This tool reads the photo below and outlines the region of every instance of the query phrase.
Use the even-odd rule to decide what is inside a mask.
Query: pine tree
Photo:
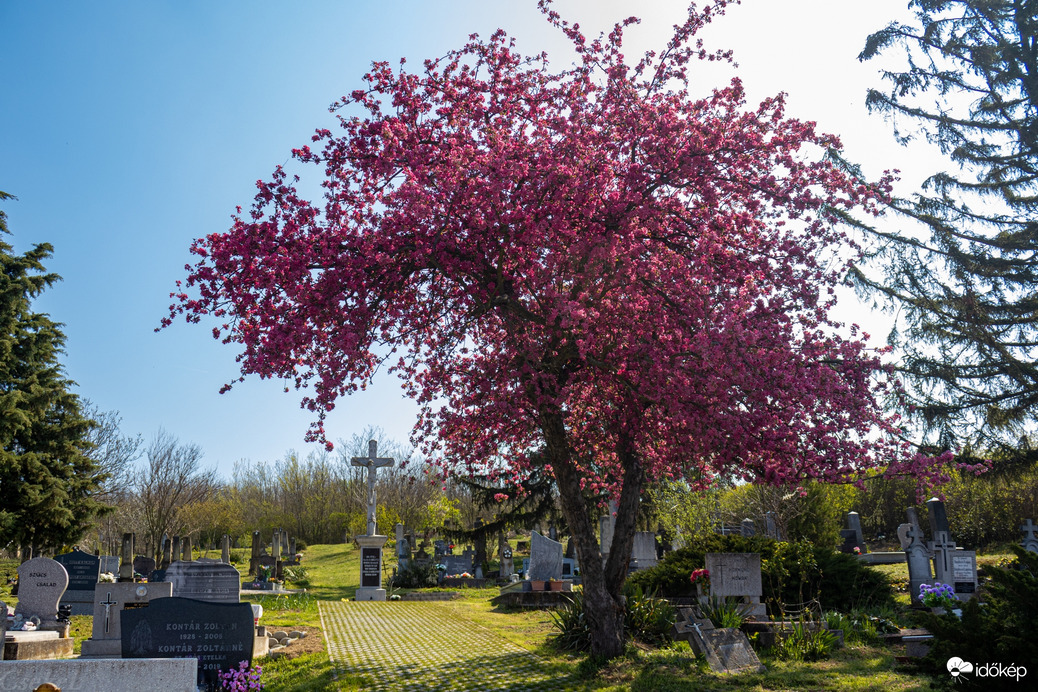
[[[0,438],[0,546],[31,546],[36,550],[56,547],[77,541],[95,516],[106,509],[94,497],[103,478],[90,458],[87,436],[94,423],[82,414],[79,398],[70,390],[74,383],[67,379],[59,359],[66,341],[58,323],[30,308],[33,300],[60,277],[46,271],[43,262],[53,251],[49,244],[39,244],[23,255],[14,254],[12,246],[0,240]],[[8,233],[5,215],[0,211],[0,233]],[[12,198],[0,192],[0,200]]]
[[[894,199],[890,205],[905,224],[895,231],[880,233],[875,255],[886,265],[883,278],[856,273],[860,286],[889,296],[901,315],[891,341],[905,352],[903,367],[913,385],[909,396],[929,441],[947,447],[965,446],[988,451],[1013,445],[1024,426],[1038,414],[1038,183],[1038,0],[912,0],[918,26],[895,23],[870,36],[859,59],[865,60],[903,48],[907,60],[904,69],[883,71],[890,91],[871,90],[866,101],[869,108],[891,118],[898,140],[906,145],[920,135],[939,147],[952,169],[933,173],[915,197]]]

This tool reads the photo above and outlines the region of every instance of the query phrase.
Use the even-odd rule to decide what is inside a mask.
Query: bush
[[[889,607],[894,604],[891,586],[884,575],[860,562],[855,556],[841,553],[831,548],[813,545],[805,541],[779,542],[763,537],[722,536],[716,534],[692,547],[686,547],[668,554],[655,567],[634,573],[628,580],[630,584],[665,597],[685,597],[694,595],[694,588],[690,580],[691,571],[705,567],[705,554],[709,552],[726,553],[756,552],[762,556],[762,600],[773,608],[776,603],[802,603],[817,597],[824,608],[846,612],[864,608]]]
[[[308,588],[311,584],[310,576],[305,568],[298,566],[287,566],[283,568],[283,575],[285,581],[303,588]]]
[[[1006,568],[988,567],[991,582],[981,593],[986,605],[980,605],[978,598],[965,603],[961,619],[949,614],[938,616],[928,613],[922,614],[923,623],[936,640],[925,660],[938,682],[950,680],[945,663],[952,657],[962,657],[974,663],[1030,666],[1038,657],[1038,554],[1026,552],[1018,546],[1012,546],[1018,559]],[[1011,686],[1017,686],[1016,679],[1007,679]]]
[[[626,588],[626,606],[624,624],[626,636],[635,638],[645,643],[660,646],[671,642],[670,632],[676,617],[673,607],[664,599],[644,594],[640,588]],[[581,652],[590,650],[591,638],[590,628],[586,619],[582,592],[575,591],[568,605],[551,612],[553,626],[559,631],[549,641],[559,650]]]
[[[412,560],[406,568],[398,571],[389,581],[392,588],[420,588],[435,587],[438,583],[438,572],[434,564],[420,564]]]

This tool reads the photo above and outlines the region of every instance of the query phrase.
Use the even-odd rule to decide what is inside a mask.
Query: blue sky
[[[206,462],[228,477],[236,460],[270,461],[291,450],[310,451],[303,438],[312,417],[299,408],[299,393],[284,393],[282,383],[252,379],[221,396],[217,390],[238,374],[234,348],[213,341],[208,327],[179,324],[154,334],[196,237],[227,229],[234,206],[250,204],[256,179],[265,178],[317,129],[333,123],[326,106],[355,87],[372,60],[408,57],[413,66],[463,44],[469,33],[505,28],[528,54],[546,50],[558,66],[571,61],[565,42],[538,14],[535,0],[490,3],[387,0],[380,2],[43,2],[6,0],[0,3],[3,79],[0,85],[0,189],[20,198],[4,205],[17,252],[46,241],[55,247],[48,268],[64,278],[35,304],[64,325],[68,340],[65,364],[81,395],[123,416],[123,434],[153,435],[161,428],[204,449]],[[926,150],[905,151],[894,143],[884,122],[864,110],[865,88],[878,83],[875,65],[855,61],[867,35],[904,13],[907,0],[745,0],[706,35],[713,46],[733,48],[752,100],[788,91],[791,112],[842,136],[849,154],[873,174],[897,166],[910,187],[928,167]],[[629,56],[664,43],[671,25],[684,17],[685,2],[559,1],[556,9],[594,35],[630,13],[644,17],[625,45]],[[339,404],[327,427],[332,439],[347,438],[370,425],[381,426],[391,437],[405,441],[416,416],[395,380],[385,376],[370,390]],[[716,69],[695,75],[695,84],[707,90],[727,77]],[[849,302],[846,319],[874,325],[874,319]]]

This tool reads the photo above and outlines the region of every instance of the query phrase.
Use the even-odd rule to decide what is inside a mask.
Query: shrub
[[[863,608],[890,607],[894,604],[891,586],[884,575],[860,562],[855,556],[841,553],[831,548],[813,545],[805,541],[779,542],[763,537],[722,536],[716,534],[692,547],[686,547],[668,554],[653,568],[636,572],[627,580],[630,584],[665,597],[684,597],[694,595],[694,587],[689,580],[692,571],[705,567],[705,554],[709,552],[730,553],[755,552],[761,554],[763,599],[767,603],[802,603],[816,597],[825,608],[846,612]]]
[[[306,588],[311,585],[311,580],[310,576],[305,568],[298,566],[287,566],[283,568],[283,575],[286,582],[291,583],[300,587]]]
[[[737,628],[743,623],[747,606],[730,599],[722,599],[715,597],[710,597],[700,607],[705,618],[709,618],[716,628]]]
[[[982,593],[985,605],[974,599],[965,604],[961,619],[949,614],[939,616],[928,613],[921,614],[924,625],[935,636],[935,642],[925,660],[938,681],[949,679],[945,663],[952,657],[964,657],[969,653],[968,660],[972,662],[1027,666],[1038,659],[1038,554],[1026,552],[1018,546],[1011,546],[1018,559],[1007,568],[989,567],[988,572],[991,580]]]
[[[624,625],[626,635],[637,639],[645,643],[659,646],[671,642],[670,632],[676,617],[673,607],[664,599],[649,595],[634,587],[626,587],[625,591],[626,595],[626,605]],[[559,631],[549,640],[556,648],[566,651],[586,651],[590,649],[591,637],[590,628],[586,619],[582,592],[575,591],[568,605],[551,612],[553,626]]]
[[[420,564],[412,560],[406,568],[398,571],[390,580],[390,585],[394,588],[424,588],[437,586],[438,580],[438,572],[434,564]]]

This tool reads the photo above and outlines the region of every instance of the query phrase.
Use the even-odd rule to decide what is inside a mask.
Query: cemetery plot
[[[198,660],[198,684],[216,684],[218,671],[238,666],[240,661],[247,661],[251,664],[254,640],[254,626],[253,611],[249,603],[216,603],[173,597],[154,600],[148,607],[122,611],[122,658],[193,658]]]

